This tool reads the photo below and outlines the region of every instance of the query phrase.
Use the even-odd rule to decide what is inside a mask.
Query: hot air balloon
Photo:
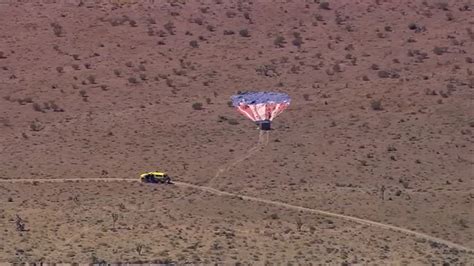
[[[255,122],[259,126],[261,130],[271,130],[271,121],[288,107],[291,99],[286,93],[268,92],[244,92],[231,97],[233,106],[237,108],[238,111],[248,118]]]

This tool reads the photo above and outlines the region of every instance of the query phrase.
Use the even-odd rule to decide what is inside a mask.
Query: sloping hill
[[[44,3],[37,2],[0,4],[1,39],[0,50],[0,178],[132,178],[141,172],[156,169],[169,171],[179,181],[215,187],[223,190],[362,218],[411,229],[473,248],[472,222],[472,147],[474,122],[471,109],[473,97],[473,7],[470,1],[437,2],[419,1],[360,1],[356,3],[340,1],[238,1],[146,1],[138,3],[121,1]],[[291,107],[276,119],[267,145],[250,154],[258,140],[258,130],[228,105],[229,97],[241,90],[271,90],[287,92],[293,98]],[[14,205],[0,221],[9,225],[20,206]],[[223,209],[241,211],[231,203],[215,201]],[[0,259],[13,260],[15,253],[8,252]],[[203,109],[193,108],[193,103],[203,103]],[[240,254],[239,258],[250,261],[253,257]],[[88,208],[102,208],[99,201]],[[110,256],[108,260],[118,261],[124,258]],[[74,255],[70,260],[87,258]],[[398,253],[389,253],[392,260]],[[462,253],[454,258],[465,259]],[[115,191],[112,183],[106,187]]]

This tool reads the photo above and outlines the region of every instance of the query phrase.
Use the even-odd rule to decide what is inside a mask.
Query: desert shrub
[[[147,75],[144,73],[140,73],[139,75],[140,79],[144,81],[147,80]]]
[[[129,25],[132,27],[137,27],[137,22],[134,20],[129,20]]]
[[[420,26],[414,23],[410,23],[408,26],[409,29],[415,31],[415,33],[418,33],[426,31],[426,27],[424,26]]]
[[[56,71],[59,73],[64,73],[64,68],[59,66],[60,67],[56,67]]]
[[[418,28],[417,24],[413,23],[410,23],[408,26],[409,29],[412,30],[416,30]]]
[[[372,70],[379,70],[380,69],[378,65],[376,64],[372,64],[371,67]]]
[[[407,189],[410,188],[409,181],[406,179],[400,178],[399,181],[399,183],[401,183],[403,187],[403,188]]]
[[[64,109],[60,107],[53,101],[50,101],[49,104],[49,109],[53,110],[53,112],[64,112]]]
[[[303,94],[303,98],[305,101],[309,101],[310,99],[310,95],[308,94]]]
[[[51,23],[51,25],[53,29],[54,34],[58,37],[60,37],[64,36],[64,34],[62,26],[56,22]]]
[[[44,112],[44,111],[40,104],[36,103],[33,103],[32,107],[34,108],[32,109],[38,112]]]
[[[232,18],[236,16],[236,13],[232,11],[228,11],[227,10],[226,15],[228,18]]]
[[[371,104],[372,111],[373,110],[378,111],[383,110],[382,103],[383,102],[379,99],[380,100],[372,100],[370,104]]]
[[[75,70],[79,70],[80,68],[80,66],[76,64],[72,64],[72,68]]]
[[[300,33],[299,32],[295,32],[293,33],[294,37],[294,40],[292,42],[293,45],[299,48],[303,44],[303,40]]]
[[[471,40],[474,40],[474,32],[471,28],[467,28],[466,30]]]
[[[206,28],[208,31],[213,32],[217,29],[213,26],[211,24],[210,26],[209,24]]]
[[[453,21],[455,18],[453,14],[451,13],[447,13],[446,15],[446,19],[449,21]]]
[[[91,75],[90,74],[87,78],[87,80],[88,80],[90,84],[96,84],[96,81],[95,76]]]
[[[51,104],[51,102],[44,102],[43,105],[45,110],[51,110],[52,109]]]
[[[334,71],[339,73],[344,71],[343,66],[342,68],[341,64],[335,64],[333,67],[333,69]]]
[[[22,219],[17,213],[15,222],[16,226],[16,230],[20,232],[25,231],[26,224],[25,223],[23,219]]]
[[[123,17],[119,17],[111,19],[108,21],[110,22],[112,26],[120,26],[127,22],[127,21],[131,21],[130,20],[127,16],[121,16]]]
[[[114,74],[118,77],[122,76],[121,75],[121,74],[120,70],[116,70],[118,69],[114,70]]]
[[[174,32],[175,27],[173,23],[174,22],[169,22],[167,23],[163,26],[170,35],[175,35],[175,30]]]
[[[187,72],[185,70],[181,69],[173,69],[173,73],[178,76],[186,76]]]
[[[104,260],[97,257],[96,254],[92,254],[90,259],[92,264],[95,265],[107,265],[107,262]]]
[[[167,77],[166,80],[166,85],[171,88],[175,88],[176,87],[173,80],[172,79]]]
[[[330,2],[322,2],[319,4],[319,8],[325,10],[329,10],[331,9],[329,3]]]
[[[383,70],[379,70],[381,71],[377,71],[379,72],[377,73],[380,78],[389,78],[390,76],[390,72]]]
[[[210,98],[206,98],[206,104],[211,104],[212,102]]]
[[[264,65],[260,66],[255,69],[256,71],[259,75],[263,75],[268,77],[272,77],[280,75],[279,74],[277,70],[275,65]]]
[[[192,48],[198,48],[199,46],[198,42],[195,40],[191,40],[193,41],[189,41],[191,42],[189,43]]]
[[[301,231],[303,224],[303,223],[300,217],[298,217],[296,218],[296,222],[297,230],[300,231]]]
[[[33,103],[33,99],[30,97],[24,97],[26,98],[21,98],[17,99],[17,100],[20,105],[24,105],[28,103]]]
[[[250,37],[250,34],[248,30],[247,29],[243,29],[239,31],[240,36],[245,37]]]
[[[44,125],[40,122],[37,120],[35,120],[30,123],[30,128],[31,130],[36,132],[40,131],[44,129]]]
[[[228,124],[233,125],[237,125],[240,123],[235,119],[231,119],[233,118],[227,120]]]
[[[280,219],[279,218],[279,217],[277,213],[274,213],[270,215],[270,218],[274,220]]]
[[[9,119],[4,117],[0,117],[0,125],[2,125],[4,127],[12,127],[12,124]]]
[[[436,46],[433,50],[433,52],[437,55],[441,55],[447,52],[447,47],[440,47]]]
[[[196,23],[196,24],[201,26],[202,24],[203,26],[203,22],[204,23],[202,18],[194,18],[192,22]]]
[[[113,229],[115,229],[115,225],[119,217],[120,216],[116,213],[112,213],[111,215],[112,217],[113,225]]]
[[[466,57],[465,60],[466,62],[471,64],[474,63],[474,61],[472,57]]]
[[[192,104],[192,108],[195,110],[203,110],[203,104],[199,102],[196,102]]]
[[[449,6],[448,2],[441,1],[443,2],[437,2],[436,5],[437,8],[443,10],[443,11],[447,11],[449,10]]]
[[[274,41],[274,45],[277,47],[281,48],[285,47],[286,42],[284,37],[282,36],[277,36]]]
[[[465,219],[462,218],[457,221],[457,222],[462,228],[466,229],[470,227],[469,225],[469,221],[468,223]]]
[[[224,30],[223,33],[225,35],[232,35],[236,33],[232,30]]]
[[[128,82],[132,84],[137,84],[138,82],[138,80],[134,77],[130,77],[129,79],[128,77]]]
[[[148,28],[147,33],[149,36],[154,36],[155,35],[155,31],[151,28]]]
[[[435,96],[439,94],[434,90],[427,88],[425,90],[425,95]]]
[[[141,256],[143,251],[144,245],[140,243],[141,244],[136,244],[135,249],[135,250],[139,256]]]

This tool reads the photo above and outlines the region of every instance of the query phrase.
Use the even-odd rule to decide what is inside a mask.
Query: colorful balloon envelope
[[[245,92],[231,97],[233,106],[237,108],[237,110],[245,116],[258,124],[262,130],[271,130],[271,121],[289,106],[291,100],[287,93],[269,92]]]

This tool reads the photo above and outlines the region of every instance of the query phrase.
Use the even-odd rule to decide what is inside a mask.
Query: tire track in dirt
[[[209,187],[180,182],[175,182],[176,185],[193,188],[217,195],[223,196],[236,197],[245,200],[263,203],[289,209],[322,215],[341,219],[358,223],[363,225],[367,225],[389,230],[395,231],[418,237],[454,248],[470,252],[474,252],[474,249],[446,240],[408,229],[392,225],[346,215],[315,209],[294,205],[282,202],[249,196],[242,195],[219,190]]]
[[[259,130],[259,136],[257,144],[253,147],[248,150],[245,154],[236,158],[229,163],[228,162],[227,166],[223,166],[219,167],[214,177],[205,182],[208,185],[213,185],[213,181],[217,178],[222,174],[228,171],[233,167],[245,160],[249,158],[254,154],[265,147],[268,144],[269,140],[269,133],[270,132],[266,131]]]
[[[191,188],[220,196],[226,196],[254,202],[258,202],[293,210],[322,215],[336,218],[361,224],[380,228],[382,229],[394,231],[417,237],[453,248],[469,252],[474,253],[474,249],[443,239],[431,236],[423,233],[392,225],[346,215],[334,213],[317,209],[314,209],[266,199],[249,196],[218,190],[211,187],[201,186],[183,182],[173,181],[175,185]],[[98,181],[114,182],[118,181],[135,182],[141,182],[137,179],[123,178],[59,178],[55,179],[0,179],[0,183],[16,183],[39,182],[63,182],[74,181]]]

